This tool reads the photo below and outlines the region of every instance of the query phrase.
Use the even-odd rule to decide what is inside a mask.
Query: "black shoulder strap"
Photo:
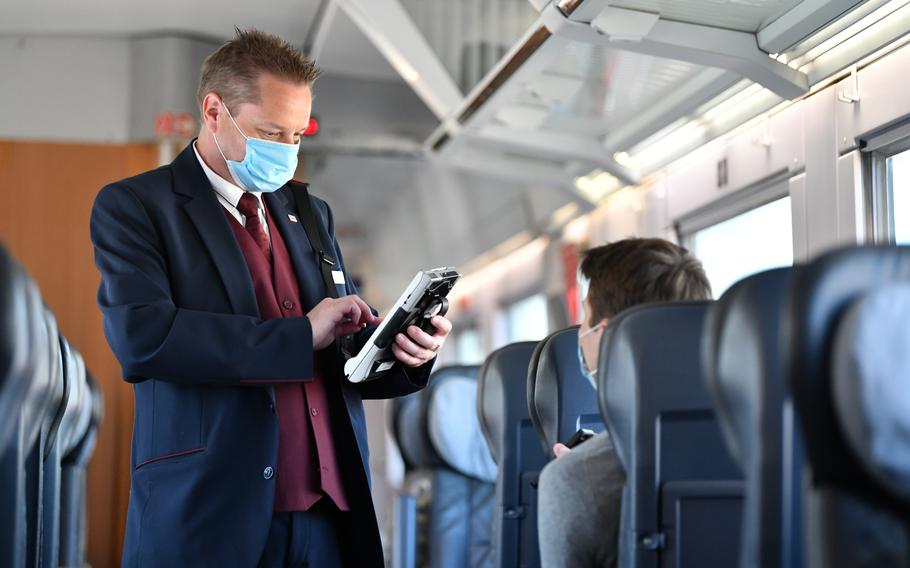
[[[328,252],[323,245],[318,228],[318,224],[312,208],[310,197],[308,191],[308,184],[291,179],[289,183],[293,191],[297,205],[297,209],[302,223],[312,248],[318,253],[318,261],[328,295],[333,298],[338,298],[339,296],[332,272],[336,269],[336,260],[333,255]]]

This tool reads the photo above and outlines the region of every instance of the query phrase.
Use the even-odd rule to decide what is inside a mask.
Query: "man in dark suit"
[[[102,280],[98,297],[107,338],[135,392],[131,488],[123,561],[124,566],[383,566],[382,551],[370,493],[367,436],[362,400],[401,396],[425,387],[436,353],[451,329],[449,320],[436,316],[433,336],[413,327],[396,338],[394,349],[400,368],[381,380],[351,385],[343,376],[339,339],[353,334],[353,343],[362,344],[379,319],[356,294],[335,239],[332,212],[323,200],[309,199],[322,241],[334,259],[338,298],[333,298],[320,270],[321,257],[309,241],[290,181],[296,166],[299,141],[309,122],[313,83],[319,74],[312,62],[279,38],[254,30],[241,32],[205,60],[197,93],[203,122],[198,138],[169,165],[104,187],[97,197],[91,217],[91,235]]]

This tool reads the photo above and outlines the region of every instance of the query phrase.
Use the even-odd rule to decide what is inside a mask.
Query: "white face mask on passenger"
[[[587,365],[582,347],[582,339],[587,336],[599,330],[604,324],[601,322],[578,336],[578,357],[580,369],[582,374],[592,385],[595,390],[597,390],[595,375],[598,369],[589,370]]]

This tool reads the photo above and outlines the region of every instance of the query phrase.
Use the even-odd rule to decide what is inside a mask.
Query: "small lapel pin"
[[[297,223],[298,221],[297,217],[291,214],[288,214],[288,217],[291,222]]]

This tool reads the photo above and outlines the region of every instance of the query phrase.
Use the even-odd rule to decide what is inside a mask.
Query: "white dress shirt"
[[[237,208],[240,199],[246,190],[223,178],[207,165],[199,153],[194,142],[193,147],[195,154],[219,201],[224,207],[240,224],[245,226],[245,217]],[[250,192],[257,200],[260,223],[263,228],[271,246],[270,232],[266,221],[265,208],[261,193],[255,192]]]

